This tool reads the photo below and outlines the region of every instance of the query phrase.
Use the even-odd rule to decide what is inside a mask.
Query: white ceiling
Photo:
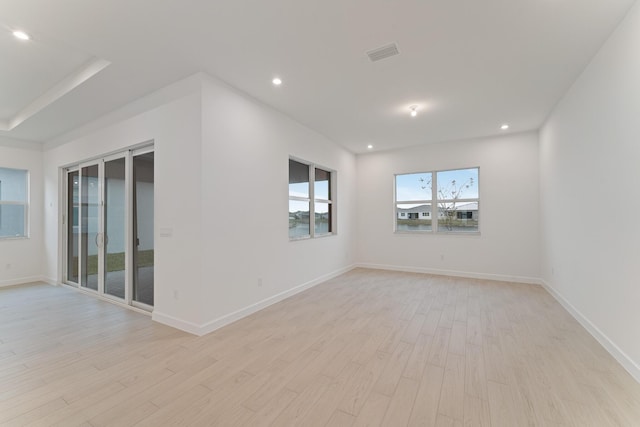
[[[34,100],[93,61],[102,61],[99,72],[39,106],[10,131],[0,131],[0,136],[33,141],[46,141],[70,131],[163,86],[200,71],[206,71],[300,121],[354,152],[364,152],[370,142],[376,150],[498,134],[501,123],[510,123],[509,133],[537,129],[628,10],[634,0],[585,1],[581,0],[243,0],[228,1],[198,0],[1,0],[0,53],[0,121],[7,121]],[[372,64],[365,52],[392,42],[396,42],[401,54]],[[27,43],[12,39],[10,30],[20,28],[35,36]],[[282,76],[284,84],[276,89],[270,82],[274,75]],[[419,105],[417,118],[409,117],[409,105]]]

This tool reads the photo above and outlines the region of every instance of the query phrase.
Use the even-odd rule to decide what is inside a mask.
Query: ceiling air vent
[[[367,55],[372,62],[375,62],[399,54],[399,52],[396,43],[391,43],[393,44],[386,45],[373,50],[367,51]]]

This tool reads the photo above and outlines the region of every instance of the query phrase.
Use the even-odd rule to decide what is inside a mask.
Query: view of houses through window
[[[290,158],[289,163],[289,239],[299,239],[331,234],[333,232],[332,219],[333,204],[331,186],[332,172],[318,167],[312,164],[307,164]]]
[[[5,168],[0,167],[0,238],[13,238],[26,237],[28,232],[28,171],[19,169]]]
[[[399,232],[479,232],[479,226],[479,168],[462,169],[405,174],[398,174],[395,178],[395,207],[396,213],[395,230]]]

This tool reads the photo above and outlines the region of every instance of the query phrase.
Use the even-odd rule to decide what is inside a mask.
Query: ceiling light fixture
[[[30,36],[26,33],[22,31],[17,30],[13,32],[13,36],[18,39],[28,41],[26,40],[30,40]]]
[[[373,145],[371,144],[370,144],[366,147],[369,149],[373,149]]]
[[[509,129],[509,125],[507,124],[503,124],[500,128],[501,130],[505,130]]]
[[[416,117],[417,115],[417,108],[419,108],[415,105],[409,107],[410,111],[411,118],[412,117]]]
[[[282,84],[282,80],[280,78],[276,77],[272,80],[273,85],[278,86],[280,86]]]

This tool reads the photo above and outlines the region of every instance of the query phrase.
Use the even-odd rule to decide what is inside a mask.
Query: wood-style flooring
[[[161,426],[407,426],[640,426],[640,386],[545,290],[538,286],[406,273],[357,269],[201,338],[155,323],[147,316],[87,296],[64,287],[29,285],[0,289],[0,426],[108,426],[124,425]]]

